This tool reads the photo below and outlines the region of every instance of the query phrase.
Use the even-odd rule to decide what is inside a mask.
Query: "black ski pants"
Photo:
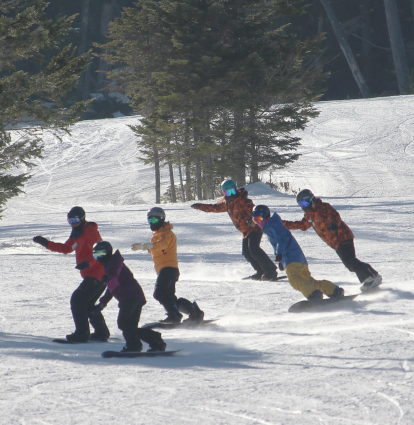
[[[91,277],[85,277],[77,289],[72,294],[70,302],[72,314],[75,325],[75,332],[85,335],[89,335],[90,331],[88,319],[97,334],[109,337],[110,333],[103,316],[101,312],[90,313],[99,297],[102,295],[106,287],[105,283]]]
[[[352,272],[356,273],[357,277],[362,284],[365,280],[365,279],[371,276],[374,277],[379,273],[374,269],[367,263],[361,262],[356,256],[354,244],[354,240],[351,239],[341,243],[336,252],[340,258],[347,269]]]
[[[242,249],[242,254],[246,259],[259,274],[271,273],[276,271],[276,266],[272,260],[268,256],[260,247],[261,238],[263,234],[261,230],[251,232],[246,238],[243,238]]]
[[[177,298],[175,294],[175,285],[179,278],[180,273],[178,269],[173,267],[164,267],[160,272],[157,277],[155,288],[153,295],[156,300],[162,305],[167,313],[168,314],[173,311],[175,306],[177,306]]]
[[[160,333],[150,329],[146,329],[138,328],[138,325],[143,305],[141,300],[126,300],[119,303],[119,312],[117,321],[118,327],[122,332],[126,342],[127,347],[134,349],[138,347],[142,349],[141,340],[149,344],[151,348],[155,345],[156,346],[161,340],[161,335]]]

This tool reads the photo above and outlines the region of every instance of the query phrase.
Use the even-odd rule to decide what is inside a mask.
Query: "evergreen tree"
[[[147,116],[168,117],[169,123],[180,129],[175,145],[181,152],[180,158],[186,167],[187,185],[191,176],[195,181],[196,196],[201,199],[214,194],[217,181],[225,175],[234,177],[240,187],[246,183],[246,173],[250,173],[250,181],[257,181],[259,173],[271,165],[284,166],[298,157],[294,152],[300,140],[289,135],[291,131],[304,128],[308,119],[317,114],[309,102],[315,98],[321,78],[319,70],[305,64],[306,59],[319,41],[317,37],[302,41],[298,40],[285,23],[290,14],[302,12],[293,5],[297,2],[286,0],[230,0],[226,1],[196,0],[175,1],[171,0],[140,0],[135,8],[124,9],[122,16],[110,28],[111,43],[105,46],[112,51],[105,58],[115,64],[127,66],[112,74],[113,78],[121,79],[125,85],[127,94],[132,98],[137,112]],[[168,142],[167,150],[171,149],[171,139],[164,133],[164,140]]]
[[[19,173],[19,166],[32,167],[34,159],[41,156],[42,148],[41,144],[43,130],[49,130],[58,134],[76,120],[85,108],[85,103],[76,103],[69,107],[64,106],[63,101],[67,93],[75,87],[80,73],[85,69],[88,59],[86,54],[76,58],[74,50],[69,44],[43,65],[45,53],[58,49],[63,38],[70,30],[73,17],[64,17],[54,20],[47,19],[45,15],[47,4],[43,1],[0,0],[0,165],[0,210],[10,198],[22,192],[24,184],[31,177],[27,172]],[[31,72],[23,71],[30,66],[37,71]]]

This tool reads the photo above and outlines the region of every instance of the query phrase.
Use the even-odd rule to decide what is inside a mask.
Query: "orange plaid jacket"
[[[338,249],[340,244],[355,237],[350,229],[342,220],[339,213],[328,203],[323,203],[320,198],[315,198],[313,208],[309,211],[305,213],[304,218],[300,221],[283,221],[283,225],[290,230],[300,230],[305,231],[312,227],[324,242],[332,248],[336,250]]]
[[[216,204],[205,204],[197,203],[192,206],[194,208],[206,212],[212,212],[216,213],[227,212],[236,228],[243,234],[243,238],[245,238],[254,231],[262,231],[258,225],[251,226],[247,223],[251,218],[254,205],[251,199],[248,198],[248,192],[243,188],[237,189],[238,196],[232,200],[228,200],[224,197],[219,200]]]

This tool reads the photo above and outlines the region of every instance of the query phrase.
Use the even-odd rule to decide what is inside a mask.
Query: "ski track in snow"
[[[0,229],[0,255],[2,274],[2,310],[0,316],[0,367],[3,389],[0,399],[0,424],[117,424],[294,425],[371,425],[386,424],[411,425],[414,421],[414,364],[413,277],[414,96],[402,96],[378,99],[318,103],[321,114],[302,133],[301,159],[271,176],[297,190],[307,187],[336,207],[354,233],[357,256],[383,274],[384,284],[377,292],[359,295],[355,301],[314,313],[288,314],[289,306],[302,298],[285,280],[275,283],[240,280],[254,272],[241,255],[241,237],[226,214],[203,213],[190,208],[191,202],[163,205],[177,235],[181,275],[176,294],[197,301],[207,317],[220,319],[203,329],[162,331],[169,350],[181,350],[174,358],[102,359],[101,352],[109,349],[120,350],[124,342],[60,346],[50,341],[73,331],[69,300],[80,279],[73,256],[49,252],[31,241],[36,234],[63,243],[70,233],[65,214],[74,204],[85,207],[88,220],[97,222],[102,236],[120,250],[148,298],[139,323],[149,323],[165,316],[161,306],[152,298],[155,276],[150,254],[130,251],[131,243],[148,241],[151,236],[145,213],[154,203],[154,170],[138,160],[139,150],[128,124],[138,124],[139,116],[78,123],[61,143],[47,136],[44,155],[27,186],[26,193],[8,203]],[[311,274],[317,279],[327,278],[344,287],[348,294],[360,292],[357,278],[345,269],[333,250],[326,246],[313,232],[293,232],[308,258]],[[255,204],[264,203],[288,220],[303,218],[293,196],[277,193],[260,183],[248,187]],[[123,338],[116,325],[118,308],[115,300],[103,311],[113,337]],[[170,185],[167,169],[161,170],[162,193]],[[272,248],[264,236],[262,248],[273,258]]]

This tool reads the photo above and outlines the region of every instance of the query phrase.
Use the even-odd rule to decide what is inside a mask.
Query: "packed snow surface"
[[[123,342],[68,345],[53,344],[52,338],[63,337],[74,330],[69,303],[71,294],[81,281],[73,255],[54,254],[31,241],[36,234],[63,243],[71,233],[65,215],[74,204],[84,206],[88,220],[97,222],[102,236],[124,255],[125,261],[143,287],[148,300],[141,317],[141,325],[164,317],[163,308],[152,297],[156,274],[149,253],[130,251],[131,243],[149,241],[151,233],[146,221],[146,210],[154,205],[154,170],[139,159],[139,148],[128,124],[138,124],[139,116],[78,123],[61,142],[47,137],[44,155],[26,188],[26,193],[10,201],[0,223],[1,294],[0,361],[2,385],[0,424],[127,424],[280,425],[301,424],[410,425],[414,423],[414,274],[413,270],[414,144],[414,96],[362,100],[318,103],[321,113],[302,134],[301,158],[289,168],[273,172],[271,181],[288,182],[293,190],[308,188],[334,206],[354,232],[357,256],[381,272],[384,284],[375,292],[362,295],[338,309],[299,314],[287,313],[289,306],[304,298],[285,281],[269,283],[240,280],[254,271],[241,255],[242,238],[226,214],[203,213],[190,208],[191,203],[162,204],[178,238],[181,279],[177,285],[177,295],[196,300],[208,319],[219,318],[213,325],[193,330],[163,330],[163,337],[169,350],[181,350],[174,358],[103,359],[100,354],[106,350],[121,350]],[[315,278],[328,278],[344,288],[347,294],[359,293],[359,281],[342,264],[335,252],[322,242],[313,230],[293,232],[309,261],[309,269]],[[255,204],[266,204],[287,220],[303,218],[293,195],[281,194],[260,183],[246,186]],[[118,306],[114,299],[103,312],[113,337],[123,338],[116,324]],[[273,259],[273,251],[265,236],[261,245]],[[169,178],[166,168],[162,174],[163,192],[168,188]]]

